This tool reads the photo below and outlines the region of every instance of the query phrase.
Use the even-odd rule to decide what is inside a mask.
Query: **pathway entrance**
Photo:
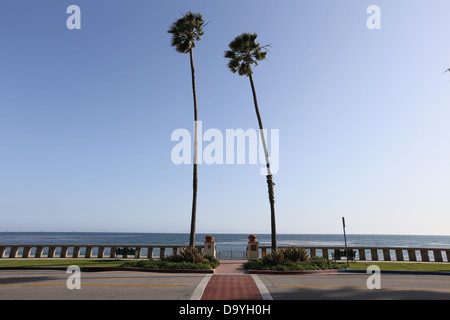
[[[244,267],[244,263],[248,260],[220,260],[220,266],[216,269],[214,274],[208,283],[204,291],[201,300],[262,300],[260,292],[252,276],[248,274],[247,270]]]
[[[248,261],[246,260],[220,260],[220,265],[216,268],[215,273],[216,274],[243,274],[248,273],[246,269],[244,267],[244,263]]]

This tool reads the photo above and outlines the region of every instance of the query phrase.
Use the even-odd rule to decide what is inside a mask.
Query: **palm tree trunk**
[[[195,73],[193,55],[193,50],[191,47],[190,52],[190,60],[192,81],[192,85],[194,105],[194,152],[193,175],[193,192],[192,209],[191,222],[190,237],[189,246],[193,248],[195,247],[195,240],[196,218],[197,201],[198,177],[197,167],[198,137],[198,127],[197,102],[195,80]]]
[[[266,174],[268,188],[269,198],[271,213],[271,232],[272,250],[277,250],[276,231],[275,211],[274,188],[273,177],[270,169],[270,165],[265,136],[263,130],[263,126],[258,106],[256,92],[252,76],[252,71],[250,71],[249,77],[251,85],[252,90],[255,109],[259,125],[261,138],[265,156],[267,171],[267,176]]]

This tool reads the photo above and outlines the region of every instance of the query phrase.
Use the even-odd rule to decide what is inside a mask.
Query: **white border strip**
[[[205,289],[213,274],[207,274],[201,281],[197,286],[193,293],[192,294],[190,300],[201,300],[203,293]]]
[[[262,281],[256,274],[253,274],[251,275],[255,283],[256,284],[261,295],[263,300],[273,300],[273,299],[268,290]]]

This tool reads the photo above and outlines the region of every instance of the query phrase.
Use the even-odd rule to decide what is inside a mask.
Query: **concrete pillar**
[[[323,248],[322,250],[322,254],[323,258],[329,259],[329,253],[327,248]]]
[[[378,261],[378,253],[377,249],[371,249],[371,260],[376,261]]]
[[[411,249],[408,249],[408,253],[409,261],[417,261],[416,253],[415,250]]]
[[[116,248],[118,247],[113,246],[111,247],[110,248],[110,258],[116,258]]]
[[[17,253],[19,248],[16,246],[11,246],[10,249],[9,258],[16,258]]]
[[[255,241],[256,242],[248,242],[247,253],[247,259],[250,260],[255,260],[259,258],[259,242]]]
[[[424,250],[420,250],[421,256],[421,260],[427,262],[429,262],[430,261],[429,256],[428,250],[426,249],[422,249]]]
[[[359,260],[364,260],[362,261],[366,260],[365,250],[366,249],[362,248],[357,249],[359,250]]]
[[[39,246],[36,247],[35,258],[40,258],[42,257],[42,253],[44,248],[45,247]]]
[[[434,257],[435,262],[443,262],[443,259],[441,250],[435,250],[433,251]]]
[[[78,246],[74,246],[73,250],[73,254],[72,257],[74,258],[78,258],[79,256],[80,251],[80,247]]]
[[[52,246],[50,246],[49,249],[47,257],[49,258],[53,258],[54,256],[54,252],[55,254],[56,247]]]
[[[160,250],[160,259],[164,258],[165,256],[165,250],[166,248],[165,247],[161,247]]]
[[[61,249],[60,258],[65,258],[67,257],[68,247],[66,246],[62,246]]]
[[[99,248],[98,246],[98,252],[97,257],[99,258],[103,258],[104,256],[105,251],[105,247],[104,246],[100,246]]]
[[[92,252],[92,247],[86,247],[85,259],[86,258],[91,258]]]
[[[395,250],[396,254],[396,260],[399,261],[404,261],[403,250],[401,249],[397,249]]]
[[[384,261],[391,261],[390,250],[388,249],[383,249],[383,255]]]
[[[154,248],[152,247],[148,247],[148,250],[147,259],[152,259],[153,257],[153,250]]]
[[[139,247],[136,247],[135,250],[136,250],[135,255],[135,259],[140,259],[141,257],[141,249],[143,248]]]
[[[209,241],[205,241],[204,244],[204,252],[205,256],[207,254],[214,255],[212,256],[216,257],[216,249],[215,242],[213,241],[207,242]]]
[[[25,246],[23,249],[22,258],[29,258],[29,255],[31,250],[31,246]]]

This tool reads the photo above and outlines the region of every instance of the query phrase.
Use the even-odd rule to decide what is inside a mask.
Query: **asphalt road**
[[[208,276],[204,274],[178,274],[123,271],[91,272],[81,272],[80,277],[80,289],[68,289],[66,282],[71,275],[62,270],[2,270],[0,274],[0,300],[62,300],[112,300],[116,299],[121,300],[189,300],[195,295],[196,289],[204,283]],[[258,275],[259,279],[263,283],[274,300],[361,299],[397,299],[401,300],[414,299],[450,299],[450,276],[426,275],[380,274],[380,289],[367,289],[368,274],[339,273],[339,274],[285,275]],[[71,281],[72,286],[77,282]]]
[[[270,293],[274,300],[321,300],[325,299],[330,300],[408,300],[441,299],[450,300],[450,276],[424,275],[386,274],[381,274],[379,280],[380,288],[368,289],[367,282],[370,274],[361,274],[339,273],[337,274],[319,274],[294,276],[272,275],[258,275]]]

